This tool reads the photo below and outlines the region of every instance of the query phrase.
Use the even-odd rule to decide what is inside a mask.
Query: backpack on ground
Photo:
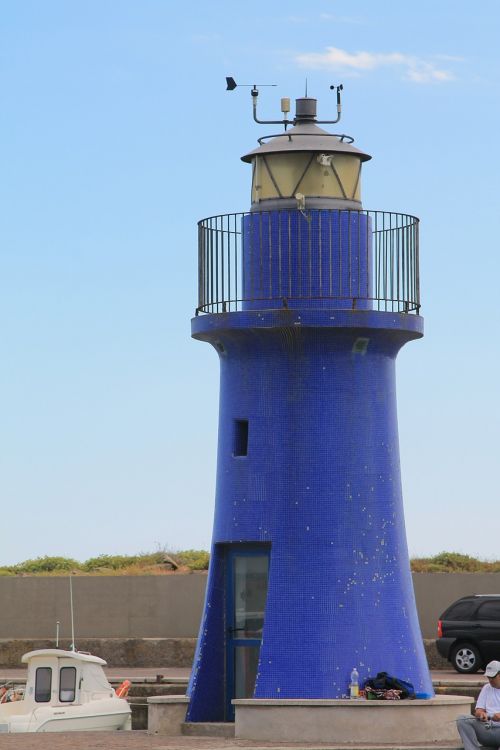
[[[375,694],[374,698],[385,699],[386,697],[385,693],[389,691],[388,699],[410,699],[415,698],[415,690],[411,683],[394,676],[390,675],[386,672],[379,672],[374,678],[370,678],[365,682],[364,686],[367,691],[367,698],[370,693]],[[399,694],[396,698],[395,693]]]

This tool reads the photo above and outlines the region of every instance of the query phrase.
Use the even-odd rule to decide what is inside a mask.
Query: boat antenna
[[[72,581],[72,577],[70,574],[69,578],[70,596],[70,602],[71,624],[71,636],[72,640],[70,650],[74,652],[76,651],[75,641],[74,628],[74,617],[73,594]]]
[[[59,638],[60,624],[60,620],[56,621],[56,648],[60,647],[59,646]]]

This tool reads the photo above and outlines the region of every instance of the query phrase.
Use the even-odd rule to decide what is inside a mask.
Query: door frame
[[[260,647],[263,638],[239,638],[233,635],[235,609],[234,592],[234,561],[236,557],[256,557],[267,556],[268,562],[268,582],[269,578],[271,543],[239,543],[227,545],[225,549],[225,629],[226,636],[225,641],[225,663],[226,667],[225,692],[225,711],[226,721],[234,721],[234,707],[232,703],[235,690],[235,648],[240,647]],[[264,611],[264,624],[265,622],[265,609]]]

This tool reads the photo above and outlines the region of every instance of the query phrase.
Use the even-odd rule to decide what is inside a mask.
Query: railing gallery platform
[[[293,210],[282,209],[220,215],[201,220],[198,225],[199,274],[197,315],[201,313],[217,314],[245,310],[263,310],[283,307],[319,309],[367,309],[387,312],[418,313],[420,308],[419,283],[419,220],[414,216],[385,211],[324,209]]]

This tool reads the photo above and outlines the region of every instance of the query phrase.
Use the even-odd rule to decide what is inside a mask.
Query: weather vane
[[[260,124],[283,124],[286,131],[288,125],[294,124],[294,120],[289,120],[287,116],[290,111],[290,98],[287,97],[281,98],[281,111],[286,117],[280,120],[262,120],[257,117],[257,101],[259,93],[258,86],[263,87],[276,87],[278,84],[237,84],[234,78],[230,76],[226,78],[226,91],[232,91],[238,87],[246,87],[251,88],[251,92],[253,108],[253,119]],[[315,121],[321,124],[334,124],[340,121],[341,115],[341,92],[343,89],[343,84],[329,86],[332,91],[336,89],[337,97],[337,118],[333,120]],[[307,99],[307,78],[306,81],[305,95]]]

